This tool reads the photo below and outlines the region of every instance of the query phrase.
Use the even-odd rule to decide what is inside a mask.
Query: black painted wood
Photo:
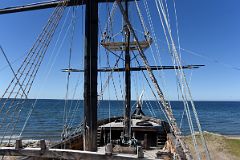
[[[85,33],[85,44],[84,67],[84,150],[91,151],[97,151],[97,139],[96,135],[97,127],[97,70],[98,48],[98,2],[95,0],[89,0],[86,2]]]

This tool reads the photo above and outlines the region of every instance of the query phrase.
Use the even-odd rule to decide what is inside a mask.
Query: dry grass
[[[216,160],[240,160],[240,139],[236,137],[237,138],[224,136],[217,134],[210,133],[208,132],[204,132],[204,137],[207,143],[207,144],[210,154],[211,159]],[[196,156],[193,144],[192,145],[192,140],[190,136],[186,136],[184,139],[185,141],[188,145],[190,150],[193,155],[194,159],[196,159]],[[200,156],[204,159],[206,159],[204,154],[204,150],[202,146],[201,145],[197,145],[199,146],[200,153],[201,155]],[[200,138],[198,134],[197,136],[197,140],[198,144],[200,144]]]
[[[232,138],[230,139],[226,139],[227,148],[230,152],[231,154],[236,156],[236,158],[237,156],[239,160],[240,158],[240,139],[236,139]]]

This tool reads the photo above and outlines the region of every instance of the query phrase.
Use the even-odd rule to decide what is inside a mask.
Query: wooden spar
[[[84,150],[91,151],[97,151],[97,140],[96,136],[97,126],[97,62],[98,54],[97,56],[98,42],[98,2],[95,0],[88,0],[86,3],[85,26],[85,44],[84,67],[84,136],[83,134],[84,142]]]
[[[20,6],[9,7],[1,9],[0,10],[0,15],[2,14],[6,14],[22,12],[28,11],[39,10],[44,9],[53,8],[57,6],[63,2],[58,0],[54,0],[52,1],[43,2],[33,3],[29,4]],[[84,5],[86,4],[86,0],[69,0],[66,6],[73,6]],[[116,0],[97,0],[98,3],[114,2]],[[132,1],[134,0],[130,0],[128,1]]]
[[[151,70],[171,70],[178,69],[180,66],[150,66]],[[98,69],[98,72],[121,72],[125,71],[125,68],[102,68]],[[205,65],[187,65],[185,66],[181,66],[181,68],[184,69],[196,69]],[[142,71],[147,70],[147,68],[143,66],[139,66],[141,67],[132,67],[131,66],[130,71]],[[76,70],[74,71],[80,72],[84,71],[82,70]],[[64,71],[67,72],[67,70]]]
[[[150,66],[151,70],[171,70],[176,69],[181,67],[179,66]],[[125,72],[125,68],[101,68],[97,70],[99,71],[97,72]],[[181,66],[182,69],[196,69],[204,66],[206,65],[184,65],[186,66]],[[130,71],[143,71],[148,69],[144,66],[139,66],[141,67],[132,67],[131,66]],[[65,68],[67,69],[62,69],[62,72],[84,72],[84,70],[79,69],[75,69],[69,68],[71,69]]]
[[[131,60],[129,51],[130,41],[130,32],[127,26],[127,24],[124,24],[125,34],[125,41],[126,45],[125,52],[125,106],[124,123],[125,124],[124,129],[125,139],[128,143],[128,141],[131,137],[131,122],[130,118],[131,110],[131,79],[130,66],[131,68],[130,62]],[[125,0],[125,13],[128,18],[128,0]]]
[[[5,14],[21,12],[27,11],[38,10],[42,9],[53,8],[62,3],[64,2],[57,0],[53,0],[55,1],[43,2],[34,3],[30,4],[21,6],[9,7],[1,9],[0,10],[0,14]],[[86,0],[69,0],[67,4],[67,6],[71,6],[84,5],[86,4]],[[105,2],[107,1],[105,0],[97,0],[97,2]],[[107,2],[114,2],[114,0],[108,0]]]

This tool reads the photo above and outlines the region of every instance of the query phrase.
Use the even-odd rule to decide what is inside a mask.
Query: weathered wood
[[[41,150],[41,148],[26,148],[18,150],[13,147],[0,147],[0,155],[9,156],[22,156],[37,157],[42,158],[67,159],[72,159],[76,160],[80,159],[89,160],[95,159],[100,160],[106,160],[111,159],[120,160],[124,159],[128,160],[133,159],[137,159],[137,156],[129,156],[128,154],[128,157],[122,155],[114,154],[112,156],[108,156],[104,154],[106,153],[101,153],[85,151],[74,150],[62,149],[47,149],[44,151]]]
[[[64,147],[69,148],[79,150],[83,150],[83,137],[82,132],[78,132],[80,133],[76,133],[65,138],[64,141],[57,143],[50,147],[53,148],[62,148],[62,146],[66,146]],[[141,119],[145,121],[151,121],[160,125],[165,128],[163,129],[168,133],[170,132],[170,128],[168,124],[164,121],[162,121],[159,119],[153,117],[143,116],[132,116],[132,118]],[[103,125],[116,121],[123,120],[123,117],[111,117],[109,120],[108,118],[106,119],[98,120],[97,122],[97,126],[100,127]],[[132,132],[139,131],[146,131],[146,127],[144,126],[139,126],[137,127],[132,127]],[[148,126],[147,131],[150,132],[154,132],[158,131],[158,127]],[[123,128],[121,127],[115,127],[111,126],[112,129],[116,130],[123,131]],[[104,127],[105,130],[110,130],[110,127]],[[123,134],[122,135],[123,137]]]
[[[101,42],[101,45],[105,48],[112,51],[125,51],[128,45],[128,43],[126,42]],[[143,41],[139,42],[142,48],[145,49],[149,48],[150,44],[151,46],[152,41],[151,39],[148,41]],[[129,50],[134,51],[134,50],[138,50],[138,47],[136,42],[130,42],[129,45]]]
[[[145,132],[145,131],[150,132],[156,132],[160,129],[157,127],[149,126],[151,127],[147,126],[148,127],[144,126],[140,126],[142,127],[132,127],[132,132],[140,131]],[[117,131],[115,130],[122,131],[123,129],[123,127],[115,127],[111,126],[113,127],[104,127],[104,130],[108,131],[106,130],[112,130]]]
[[[196,69],[205,65],[186,65],[184,66],[148,66],[152,69],[150,70],[173,70],[177,68],[188,69]],[[98,72],[125,72],[125,68],[100,68],[99,67]],[[137,67],[132,67],[131,66],[130,71],[141,71],[146,70],[148,69],[144,66],[141,66]],[[62,69],[62,72],[84,72],[84,70],[80,69],[70,69],[72,68],[68,69],[68,68],[66,69]]]
[[[166,145],[163,147],[171,153],[175,154],[178,157],[184,160],[186,159],[187,160],[191,160],[193,159],[190,152],[189,151],[189,150],[186,145],[187,144],[181,144],[181,143],[185,143],[181,140],[183,139],[176,138],[172,133],[168,133],[167,136],[167,138]],[[180,143],[181,145],[179,145]],[[185,147],[182,147],[183,146]]]
[[[108,155],[112,155],[113,149],[113,145],[110,143],[108,143],[105,148],[105,154]]]
[[[145,149],[149,149],[148,142],[148,135],[146,134],[144,134],[144,147]]]
[[[83,150],[83,137],[82,132],[80,132],[69,136],[64,139],[64,141],[58,143],[53,145],[53,146],[50,147],[52,148],[60,148],[64,145],[67,149],[68,148],[79,150]],[[109,119],[110,118],[99,120],[97,122],[97,126],[100,126],[110,122],[112,122],[116,120],[123,119],[123,117],[112,117]]]
[[[137,158],[136,152],[136,148],[135,147],[125,146],[115,145],[114,149],[113,147],[113,152],[116,153],[132,154],[136,154],[135,155]]]
[[[53,8],[64,2],[58,0],[54,0],[56,1],[42,2],[34,3],[21,6],[9,7],[1,9],[0,10],[0,14],[5,14],[21,12],[27,11],[38,10],[44,9]],[[71,6],[84,5],[86,4],[86,1],[84,0],[69,0],[69,3],[68,1],[67,6]],[[99,0],[96,2],[106,2],[105,0]],[[114,2],[114,0],[108,0],[107,2]]]
[[[20,139],[18,140],[16,140],[15,149],[21,149],[22,147],[22,140]]]
[[[141,146],[137,146],[137,157],[139,158],[143,158],[144,156],[143,150]]]
[[[46,148],[46,144],[45,140],[40,140],[40,146],[41,150],[45,150],[47,147]]]
[[[130,70],[131,66],[130,46],[130,32],[126,25],[124,26],[125,30],[125,44],[126,42],[125,51],[125,101],[124,126],[124,137],[127,143],[131,137],[131,74]],[[125,0],[125,11],[127,18],[128,16],[128,0]]]
[[[162,159],[166,160],[170,160],[173,159],[169,157],[173,157],[173,154],[167,151],[160,151],[156,153],[156,159]],[[185,159],[180,159],[183,160]]]
[[[97,70],[98,48],[98,2],[95,0],[87,0],[86,3],[85,26],[85,44],[84,67],[84,136],[83,134],[84,140],[84,150],[91,151],[96,151],[97,149]]]

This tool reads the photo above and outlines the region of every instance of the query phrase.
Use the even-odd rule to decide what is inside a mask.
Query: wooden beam
[[[151,70],[169,70],[178,69],[180,66],[150,66]],[[98,69],[98,72],[124,72],[125,70],[125,68],[102,68]],[[181,68],[184,69],[196,69],[204,66],[206,65],[184,65],[186,66],[181,66]],[[140,71],[147,70],[146,67],[142,66],[138,67],[132,67],[131,66],[130,71]],[[62,69],[62,72],[84,72],[84,70],[78,69],[73,69],[69,68],[71,69]]]
[[[126,157],[122,155],[114,154],[110,156],[109,155],[105,155],[105,153],[101,153],[85,151],[76,150],[62,149],[51,149],[41,150],[41,148],[29,148],[19,149],[15,149],[15,147],[0,147],[0,155],[9,156],[21,156],[36,157],[43,158],[70,159],[78,160],[79,159],[87,159],[92,160],[90,159],[105,160],[112,159],[117,160],[128,159],[126,160],[137,159],[137,156],[135,155],[130,156]]]
[[[151,70],[170,70],[177,69],[180,67],[178,66],[150,66]],[[101,68],[103,69],[98,69],[98,72],[124,72],[125,70],[125,68]],[[188,65],[184,66],[180,66],[183,68],[181,69],[196,69],[202,66],[205,66],[203,65]],[[147,68],[143,66],[139,66],[141,67],[132,67],[128,70],[133,71],[142,71],[147,70]]]
[[[0,14],[5,14],[21,12],[27,11],[38,10],[44,9],[53,8],[63,3],[63,1],[55,0],[47,2],[41,2],[35,3],[19,6],[9,7],[1,9],[0,10]],[[69,0],[69,3],[68,1],[67,6],[71,6],[84,5],[86,4],[86,0]],[[105,2],[107,1],[105,0],[98,0],[98,2]],[[114,0],[108,0],[107,2],[114,2]]]
[[[126,46],[129,44],[126,42],[101,42],[101,45],[105,48],[111,51],[124,51],[126,50]],[[147,41],[143,41],[139,42],[139,43],[144,50],[148,48],[149,48],[149,47],[152,43],[152,39],[151,39]],[[134,50],[138,50],[138,47],[136,42],[134,41],[132,42],[130,42],[129,45],[129,50],[133,51]]]
[[[133,127],[131,128],[132,132],[147,132],[145,131],[151,132],[155,132],[159,131],[160,127],[148,127],[146,130],[146,126],[142,127]],[[123,127],[103,127],[102,126],[103,130],[109,131],[110,130],[114,131],[118,130],[119,131],[123,130]]]
[[[39,10],[44,9],[53,8],[62,3],[62,1],[56,0],[51,0],[53,1],[43,2],[33,3],[25,5],[19,6],[9,7],[1,9],[0,10],[0,14],[6,14],[22,12],[28,11]],[[84,5],[86,4],[86,0],[69,0],[67,6],[71,6]],[[98,3],[113,2],[116,0],[97,0]],[[128,1],[132,1],[134,0],[130,0]]]

